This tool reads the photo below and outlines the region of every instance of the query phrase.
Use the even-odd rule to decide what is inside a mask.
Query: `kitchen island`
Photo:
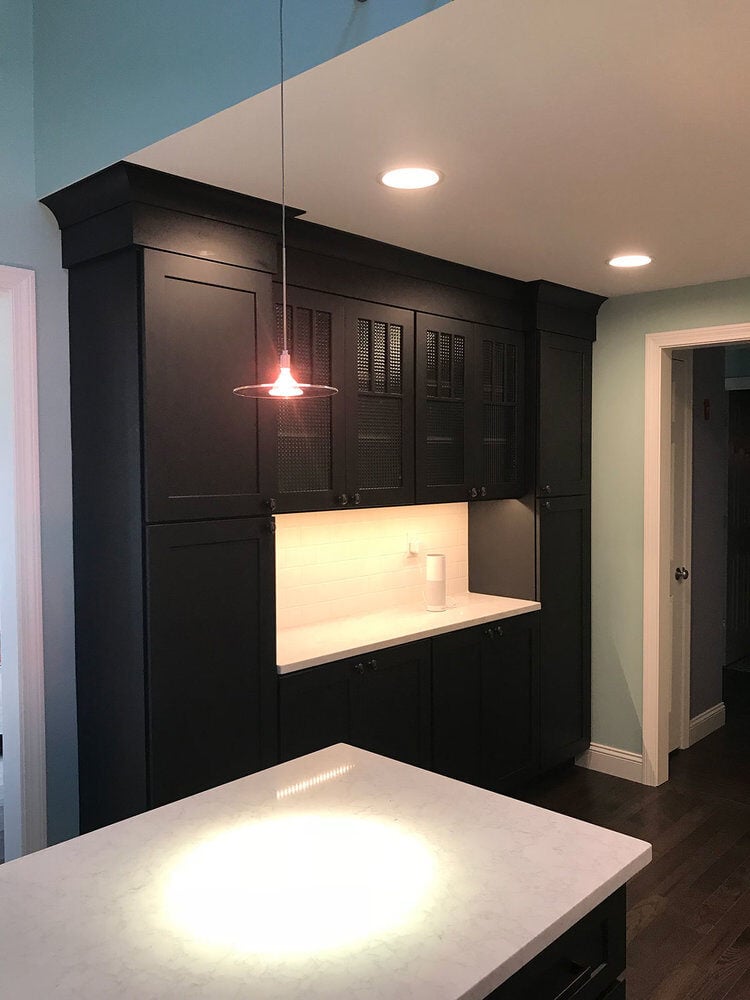
[[[621,970],[624,953],[624,900],[621,887],[651,859],[648,844],[429,772],[340,744],[80,837],[0,868],[0,997],[54,1000],[237,998],[360,998],[366,1000],[479,1000],[491,995],[544,1000],[562,995],[590,1000],[608,990]],[[579,959],[593,918],[593,942],[602,959]],[[571,942],[571,951],[554,951],[560,941]]]

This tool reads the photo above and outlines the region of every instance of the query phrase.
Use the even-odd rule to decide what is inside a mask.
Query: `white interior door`
[[[670,571],[670,595],[672,618],[672,650],[671,661],[668,665],[670,681],[669,720],[669,751],[687,747],[689,743],[690,639],[691,587],[690,574],[692,493],[692,353],[674,351],[672,355],[671,486],[671,501],[670,506],[672,517]]]

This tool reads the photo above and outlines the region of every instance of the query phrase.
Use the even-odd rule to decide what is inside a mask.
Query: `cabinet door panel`
[[[591,358],[592,346],[590,341],[543,332],[540,337],[539,378],[540,407],[539,416],[538,484],[541,494],[555,496],[583,494],[590,491],[591,411]]]
[[[289,760],[341,742],[352,743],[350,706],[349,701],[350,665],[343,661],[323,665],[279,676],[280,760]]]
[[[390,648],[364,656],[365,672],[353,675],[351,688],[352,734],[357,746],[418,766],[430,767],[429,709],[430,703],[430,647],[428,641]]]
[[[381,505],[409,503],[414,500],[414,380],[414,313],[391,307],[349,300],[346,305],[347,367],[347,495],[357,497],[360,504]]]
[[[468,397],[473,384],[469,376],[473,369],[473,329],[470,323],[422,314],[417,314],[416,376],[416,479],[417,499],[421,502],[452,501],[466,500],[475,468],[471,415],[472,403]]]
[[[587,747],[590,740],[590,502],[588,497],[569,497],[540,501],[539,531],[541,596],[541,710],[543,763],[550,765],[574,756]]]
[[[474,397],[476,406],[481,409],[476,422],[477,428],[473,433],[476,441],[475,478],[479,482],[480,495],[489,499],[520,497],[525,491],[524,440],[525,436],[524,383],[524,334],[476,324],[474,330],[476,357],[473,365],[476,382]]]
[[[433,640],[433,758],[435,770],[455,778],[497,790],[509,788],[537,772],[539,759],[538,616],[533,614],[463,630]]]
[[[269,404],[235,396],[232,391],[238,385],[267,380],[272,371],[273,345],[268,334],[271,314],[269,274],[156,251],[144,251],[144,435],[146,462],[147,520],[153,522],[262,514],[267,484],[261,481],[261,470],[269,466],[261,454],[261,442],[269,446]]]
[[[272,763],[275,753],[276,683],[274,658],[273,549],[270,519],[255,518],[188,524],[155,525],[147,529],[148,567],[148,667],[147,680],[151,805],[157,806],[248,774]]]
[[[485,750],[484,775],[486,786],[499,790],[530,776],[538,769],[539,754],[538,669],[538,645],[536,628],[518,627],[519,623],[511,620],[499,623],[504,635],[490,639],[483,647],[484,656],[482,679],[483,727],[483,739]]]
[[[278,512],[329,509],[345,490],[345,404],[344,321],[343,298],[289,286],[287,294],[288,343],[291,352],[293,373],[299,382],[329,385],[341,389],[335,396],[321,398],[280,400],[273,403],[276,425],[276,484],[273,490]],[[277,350],[282,350],[283,338],[281,285],[273,284]]]
[[[485,640],[480,629],[467,629],[433,639],[433,767],[438,772],[468,783],[480,784],[482,775],[483,732],[482,719],[482,651]]]

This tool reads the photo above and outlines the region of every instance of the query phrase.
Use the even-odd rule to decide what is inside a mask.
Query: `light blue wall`
[[[750,321],[750,279],[738,280],[609,299],[600,310],[594,352],[593,397],[592,539],[592,740],[638,753],[641,749],[642,692],[643,584],[644,345],[646,333],[745,322]]]
[[[278,83],[278,4],[270,0],[99,0],[35,0],[37,190],[45,195],[148,145]],[[441,0],[285,0],[287,76],[295,75],[449,2]]]
[[[36,201],[34,178],[32,45],[32,0],[5,0],[0,6],[0,250],[0,263],[31,268],[37,273],[38,352],[44,624],[49,836],[53,842],[77,833],[77,743],[76,739],[73,628],[69,381],[67,338],[67,281],[60,265],[59,237],[53,216]]]

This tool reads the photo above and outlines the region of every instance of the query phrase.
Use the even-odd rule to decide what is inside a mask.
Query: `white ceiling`
[[[291,80],[286,86],[287,202],[306,210],[309,220],[525,280],[543,278],[609,295],[750,275],[750,2],[746,0],[456,0],[448,5]],[[277,87],[130,156],[134,162],[264,198],[280,200]],[[446,177],[435,189],[396,193],[375,182],[383,169],[412,162],[439,167]],[[647,268],[622,273],[606,266],[613,254],[637,251],[651,254],[655,261]]]

